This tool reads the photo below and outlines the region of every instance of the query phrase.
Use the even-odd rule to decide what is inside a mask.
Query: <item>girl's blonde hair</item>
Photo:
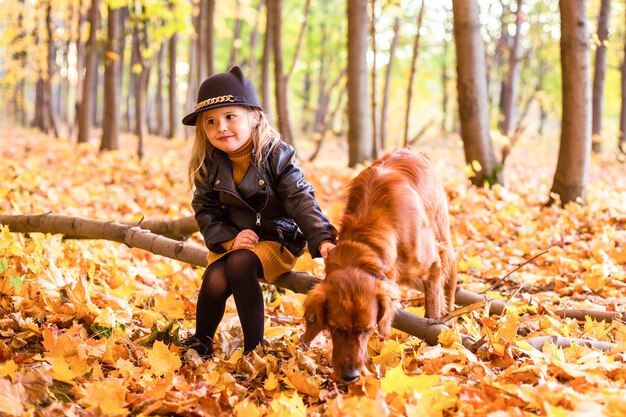
[[[206,185],[206,179],[208,169],[205,163],[205,157],[211,158],[215,148],[211,144],[205,132],[201,127],[205,117],[206,112],[199,114],[196,121],[195,136],[188,167],[188,176],[189,188],[192,189],[196,181]],[[267,117],[264,112],[258,109],[245,107],[248,112],[248,116],[259,122],[257,126],[252,129],[252,138],[254,145],[255,153],[255,157],[252,162],[255,166],[260,167],[266,155],[274,149],[281,139],[281,135],[276,129],[271,126]]]

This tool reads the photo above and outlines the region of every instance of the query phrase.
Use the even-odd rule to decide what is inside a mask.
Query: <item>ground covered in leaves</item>
[[[488,306],[465,310],[434,347],[396,330],[387,341],[372,335],[366,375],[350,386],[335,382],[329,364],[330,343],[325,334],[318,336],[310,348],[300,347],[302,295],[266,286],[266,337],[270,342],[265,354],[241,355],[242,338],[234,305],[229,303],[226,317],[221,325],[216,356],[206,362],[178,347],[179,339],[193,329],[195,305],[202,269],[109,241],[63,240],[60,235],[17,234],[0,225],[0,415],[77,416],[178,415],[201,416],[447,416],[564,415],[626,416],[626,326],[623,321],[561,318],[554,312],[570,308],[621,313],[626,300],[626,188],[624,165],[608,157],[594,159],[588,187],[588,204],[545,208],[557,157],[530,154],[544,148],[528,142],[506,166],[507,188],[475,189],[464,179],[461,146],[451,140],[441,147],[422,146],[436,163],[449,196],[454,243],[458,251],[459,284],[464,288],[508,300],[506,314],[491,315]],[[78,146],[31,131],[4,129],[0,141],[0,214],[53,213],[116,221],[183,217],[191,214],[183,170],[190,143],[151,138],[144,162],[133,158],[132,139],[126,150],[100,154],[94,144]],[[341,213],[343,184],[357,171],[336,167],[328,160],[303,166],[324,210],[335,223]],[[540,351],[524,342],[532,336],[559,336],[613,343],[610,350],[601,351],[575,344],[567,348],[545,343]],[[420,294],[406,290],[404,309],[422,314]],[[304,256],[296,268],[320,276],[322,264]],[[472,353],[458,342],[462,333],[482,342],[479,353]],[[507,277],[507,273],[541,252],[546,252]],[[190,241],[202,245],[199,235]]]

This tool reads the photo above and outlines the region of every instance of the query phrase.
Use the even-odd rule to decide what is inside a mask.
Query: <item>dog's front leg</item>
[[[439,318],[443,315],[444,305],[444,300],[442,276],[442,269],[440,261],[436,260],[430,267],[429,270],[428,279],[423,280],[425,300],[425,318]]]

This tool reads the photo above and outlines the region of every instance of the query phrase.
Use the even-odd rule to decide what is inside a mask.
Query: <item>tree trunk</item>
[[[241,42],[241,31],[242,27],[241,10],[241,4],[240,0],[236,0],[234,8],[235,8],[234,17],[233,32],[231,46],[229,62],[229,67],[236,65],[241,65],[238,61],[238,49]]]
[[[213,74],[215,70],[214,65],[214,35],[213,31],[215,11],[215,0],[200,0],[200,9],[196,29],[197,39],[195,44],[197,56],[196,66],[198,87],[204,79]]]
[[[178,129],[178,113],[177,109],[178,105],[177,100],[177,73],[176,69],[177,57],[177,48],[178,36],[175,32],[171,37],[169,41],[168,80],[169,78],[168,89],[168,115],[169,123],[168,125],[169,129],[167,133],[167,138],[172,138],[176,137]]]
[[[85,13],[82,12],[82,7],[83,1],[79,0],[77,5],[78,21],[77,21],[75,38],[76,56],[75,70],[78,75],[77,81],[74,87],[75,88],[74,105],[74,120],[68,120],[69,130],[68,136],[70,140],[74,138],[74,134],[77,133],[79,114],[79,105],[82,99],[83,91],[83,84],[80,75],[83,75],[85,60],[85,42],[83,42],[81,34],[83,33],[85,22]]]
[[[441,104],[442,116],[440,129],[443,135],[447,136],[449,130],[447,125],[448,119],[448,105],[449,101],[448,86],[450,78],[448,71],[448,54],[450,42],[448,36],[449,31],[448,28],[448,22],[451,10],[446,7],[446,24],[443,42],[443,55],[441,71],[442,99]]]
[[[38,68],[38,79],[36,84],[35,107],[35,115],[32,124],[32,126],[47,134],[53,133],[58,138],[58,133],[52,107],[52,81],[55,49],[52,34],[51,7],[50,0],[44,3],[45,13],[45,29],[39,33],[46,33],[45,39],[37,38],[37,44],[45,42],[46,50],[46,60],[43,67]]]
[[[264,45],[262,57],[261,80],[261,103],[266,112],[270,112],[273,107],[271,92],[270,59],[272,55],[273,33],[272,29],[274,25],[272,7],[272,0],[266,0],[266,20],[264,40]]]
[[[18,121],[21,126],[26,127],[28,123],[25,108],[25,78],[22,74],[16,81],[14,88],[14,94],[12,102],[13,106],[13,114],[16,121]],[[13,43],[22,43],[26,35],[26,29],[23,27],[25,6],[24,5],[25,0],[19,0],[18,5],[17,27],[20,28],[19,31],[12,40]],[[19,50],[14,52],[12,57],[14,62],[18,68],[25,68],[26,64],[27,52],[24,50]]]
[[[130,129],[124,116],[128,113],[128,109],[123,107],[129,103],[124,98],[131,95],[131,91],[127,86],[130,78],[126,79],[129,75],[130,71],[128,73],[124,71],[127,66],[126,63],[126,53],[125,53],[127,44],[125,35],[127,22],[129,21],[130,15],[130,7],[126,5],[119,8],[120,36],[118,47],[119,55],[118,72],[119,70],[119,84],[117,100],[119,104],[118,114],[119,120],[118,124],[120,131],[128,132]]]
[[[119,45],[121,34],[120,21],[119,17],[120,13],[120,8],[113,9],[107,6],[108,13],[107,24],[108,32],[105,58],[104,101],[104,109],[102,135],[100,150],[117,150],[120,148],[119,139],[119,118],[120,114],[119,105],[119,90],[121,89],[120,76],[121,69],[119,65],[120,56]]]
[[[609,29],[608,29],[610,13],[610,0],[601,0],[600,10],[597,21],[597,33],[598,43],[595,54],[594,71],[592,98],[592,151],[595,153],[600,153],[602,149],[601,133],[603,110],[603,93],[606,69],[606,44],[608,39]]]
[[[258,54],[257,47],[259,39],[259,25],[261,20],[260,18],[265,4],[265,0],[259,0],[257,8],[256,17],[254,21],[250,35],[249,42],[249,55],[247,65],[248,63],[248,77],[254,81],[257,77],[257,63],[258,61],[257,56]]]
[[[353,167],[372,158],[372,138],[368,85],[368,72],[366,56],[367,52],[368,23],[367,0],[348,0],[347,8],[348,22],[348,109],[348,124],[349,166]]]
[[[417,62],[419,55],[419,47],[421,35],[421,29],[425,5],[425,2],[422,0],[420,10],[417,16],[417,26],[416,33],[413,44],[413,49],[409,79],[407,93],[406,110],[404,124],[404,131],[403,146],[408,146],[409,140],[409,127],[411,103],[413,94],[413,87],[416,70]]]
[[[328,109],[330,97],[327,93],[327,74],[329,62],[329,56],[322,47],[318,60],[319,64],[316,77],[317,90],[318,94],[315,106],[315,111],[312,117],[310,129],[314,140],[318,140],[320,135],[323,131],[324,123]],[[325,19],[322,18],[320,22],[319,28],[314,28],[314,32],[319,33],[321,44],[324,45],[327,40],[327,32]]]
[[[145,152],[145,141],[147,125],[147,119],[144,108],[145,108],[144,102],[146,101],[147,89],[150,68],[143,65],[147,65],[144,59],[142,59],[142,68],[139,75],[135,91],[136,121],[137,135],[138,139],[137,146],[137,155],[140,161],[143,159]]]
[[[140,49],[133,28],[131,39],[131,58],[129,67],[128,93],[126,99],[126,122],[128,131],[136,133],[137,129],[135,122],[136,115],[135,112],[135,97],[136,85],[138,82],[138,76],[134,70],[139,64],[139,59]]]
[[[513,42],[509,52],[508,73],[507,80],[503,87],[504,92],[503,99],[503,122],[502,131],[505,136],[511,136],[512,132],[516,125],[518,96],[519,82],[519,54],[521,38],[521,28],[523,20],[523,13],[521,9],[522,4],[522,0],[517,0],[517,4],[515,16],[515,34],[513,38]]]
[[[48,51],[47,62],[47,75],[45,85],[47,100],[45,111],[48,113],[47,118],[49,121],[50,127],[55,138],[59,138],[59,133],[53,105],[52,82],[55,71],[55,63],[56,47],[53,35],[52,17],[51,19],[52,11],[52,5],[51,0],[49,0],[46,10],[46,22]]]
[[[376,28],[376,0],[371,0],[371,14],[370,25],[371,51],[372,60],[371,73],[371,112],[372,146],[372,159],[377,159],[379,155],[379,132],[379,125],[377,119],[379,115],[377,110],[378,106],[377,93],[378,88],[377,83],[377,51]]]
[[[94,94],[94,85],[96,77],[96,60],[97,42],[96,44],[97,30],[100,23],[99,0],[91,0],[91,5],[89,13],[89,36],[85,48],[86,53],[85,64],[85,73],[82,85],[82,92],[79,103],[77,105],[78,137],[77,141],[80,143],[85,143],[89,141],[92,124],[92,105],[91,95]]]
[[[504,58],[505,50],[510,50],[512,46],[511,43],[511,38],[508,32],[508,14],[511,12],[510,7],[505,7],[501,1],[503,5],[500,17],[500,36],[495,43],[495,50],[492,58],[487,60],[487,82],[488,100],[489,108],[493,108],[493,104],[496,98],[498,99],[498,108],[500,112],[500,116],[497,121],[499,130],[504,132],[504,122],[505,84],[505,80],[499,75],[505,73],[504,66]],[[491,82],[491,78],[492,71],[495,71],[495,82]],[[499,89],[492,85],[499,82]]]
[[[164,100],[163,95],[164,73],[165,43],[162,43],[158,51],[156,59],[156,87],[155,110],[152,114],[155,116],[153,133],[160,136],[165,136],[165,125],[164,127],[165,117]]]
[[[296,49],[293,57],[292,64],[286,74],[285,77],[288,82],[295,69],[297,63],[301,52],[304,38],[308,28],[308,23],[310,14],[311,4],[311,0],[306,0],[303,15],[303,19],[302,23],[297,40]],[[282,11],[280,15],[282,17]]]
[[[90,95],[90,99],[92,100],[92,122],[93,126],[97,127],[101,127],[102,121],[103,111],[101,111],[99,107],[101,104],[101,99],[98,93],[100,87],[104,82],[104,65],[100,65],[100,59],[102,55],[98,54],[96,57],[96,81],[94,87],[93,94]]]
[[[150,62],[142,56],[141,51],[148,47],[147,32],[145,26],[136,29],[136,34],[140,52],[139,57],[139,64],[141,68],[139,72],[135,90],[136,124],[138,140],[137,147],[137,157],[142,161],[145,151],[144,145],[147,125],[147,119],[145,111],[145,105],[149,81],[150,69]]]
[[[619,125],[618,140],[618,150],[622,155],[626,155],[626,85],[626,33],[624,33],[623,44],[623,56],[621,65],[620,69],[621,73],[621,108]],[[625,15],[626,18],[626,12]]]
[[[211,74],[207,66],[214,61],[208,58],[208,54],[212,54],[212,50],[207,43],[209,34],[208,28],[209,10],[209,2],[212,0],[199,0],[199,11],[195,26],[196,32],[196,40],[195,44],[197,57],[195,72],[196,70],[196,78],[198,81],[198,86]]]
[[[283,140],[295,147],[294,137],[292,131],[290,122],[288,96],[288,79],[284,72],[283,52],[282,47],[282,4],[281,0],[267,0],[271,5],[272,20],[273,22],[272,32],[274,67],[275,94],[278,122],[278,129],[282,136]]]
[[[481,186],[485,184],[502,183],[501,168],[497,164],[494,150],[490,137],[490,130],[485,65],[485,55],[483,42],[480,32],[479,10],[477,1],[453,0],[454,32],[457,61],[457,77],[458,103],[462,137],[466,161],[473,171],[471,180],[474,185]]]
[[[315,143],[313,151],[309,157],[309,161],[313,161],[318,155],[327,132],[331,129],[332,122],[341,104],[343,95],[341,94],[336,103],[336,107],[333,112],[328,110],[329,106],[330,98],[334,91],[340,90],[340,84],[345,77],[346,69],[342,70],[332,84],[326,89],[324,79],[325,71],[320,67],[319,91],[318,108],[316,112],[315,121],[313,132],[313,136]]]
[[[564,204],[579,199],[584,200],[584,192],[588,174],[591,145],[591,96],[589,52],[590,43],[587,31],[586,8],[586,0],[560,0],[559,5],[561,16],[561,67],[563,83],[562,116],[562,125],[558,160],[548,205],[555,202],[554,194],[560,196],[560,203]]]
[[[193,109],[196,104],[198,91],[200,83],[197,70],[198,66],[197,62],[199,58],[199,54],[197,45],[199,42],[199,16],[194,15],[192,18],[193,25],[197,35],[191,37],[189,48],[189,70],[187,80],[187,87],[185,102],[185,114]],[[186,125],[183,129],[185,138],[193,137],[195,129],[193,126],[188,127]]]
[[[393,36],[389,51],[389,60],[386,67],[380,114],[380,130],[378,147],[382,150],[384,150],[386,145],[386,123],[390,90],[392,69],[399,37],[400,20],[397,16],[394,18],[393,31]]]
[[[207,73],[205,77],[202,77],[198,80],[203,80],[207,77],[215,73],[215,48],[214,25],[216,4],[216,0],[208,0],[207,9],[207,15],[204,29],[206,33],[205,38],[205,42],[199,46],[206,50],[206,63]]]

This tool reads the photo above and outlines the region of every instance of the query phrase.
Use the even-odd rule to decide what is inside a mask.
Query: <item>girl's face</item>
[[[209,110],[201,114],[200,122],[209,141],[214,147],[227,153],[231,153],[241,148],[250,140],[253,130],[257,123],[254,112],[250,111],[243,107],[239,106],[227,106]]]

